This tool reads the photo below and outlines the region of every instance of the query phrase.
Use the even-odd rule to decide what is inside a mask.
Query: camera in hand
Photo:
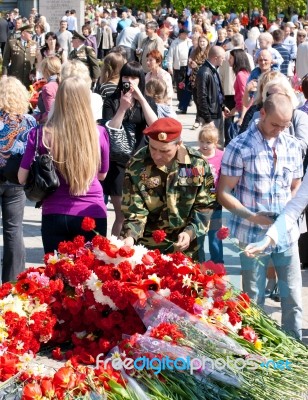
[[[123,82],[123,92],[125,95],[128,91],[129,93],[130,87],[130,83],[128,82]]]

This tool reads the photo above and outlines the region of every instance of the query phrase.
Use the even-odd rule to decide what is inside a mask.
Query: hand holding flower
[[[190,244],[191,239],[190,238],[189,234],[186,232],[181,232],[178,236],[178,242],[174,243],[175,250],[181,252],[187,250]]]
[[[266,249],[266,248],[274,243],[272,239],[268,236],[264,236],[266,237],[262,240],[258,242],[252,243],[246,246],[245,251],[245,255],[252,258],[259,254]]]

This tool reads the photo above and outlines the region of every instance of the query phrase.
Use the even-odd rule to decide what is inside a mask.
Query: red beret
[[[182,131],[182,127],[181,123],[176,120],[172,118],[166,117],[168,118],[161,118],[156,121],[150,126],[143,131],[144,134],[149,136],[151,139],[162,142],[167,143],[171,142],[175,140],[180,137]]]

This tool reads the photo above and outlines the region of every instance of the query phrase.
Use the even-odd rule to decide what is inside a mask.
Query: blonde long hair
[[[90,90],[87,82],[80,78],[76,77],[68,77],[61,82],[56,95],[53,114],[47,123],[43,131],[43,143],[49,148],[55,162],[59,171],[69,186],[71,195],[78,196],[86,194],[94,178],[97,174],[99,170],[101,161],[99,146],[99,137],[97,127],[93,115],[91,107]]]
[[[22,115],[28,112],[29,108],[29,94],[25,86],[16,78],[12,76],[7,77],[2,77],[0,80],[0,94],[1,92],[0,101],[0,110],[10,114]]]

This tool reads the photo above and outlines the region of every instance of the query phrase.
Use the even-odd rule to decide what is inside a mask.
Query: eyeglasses
[[[306,35],[304,34],[299,34],[296,36],[301,37],[306,37]]]

